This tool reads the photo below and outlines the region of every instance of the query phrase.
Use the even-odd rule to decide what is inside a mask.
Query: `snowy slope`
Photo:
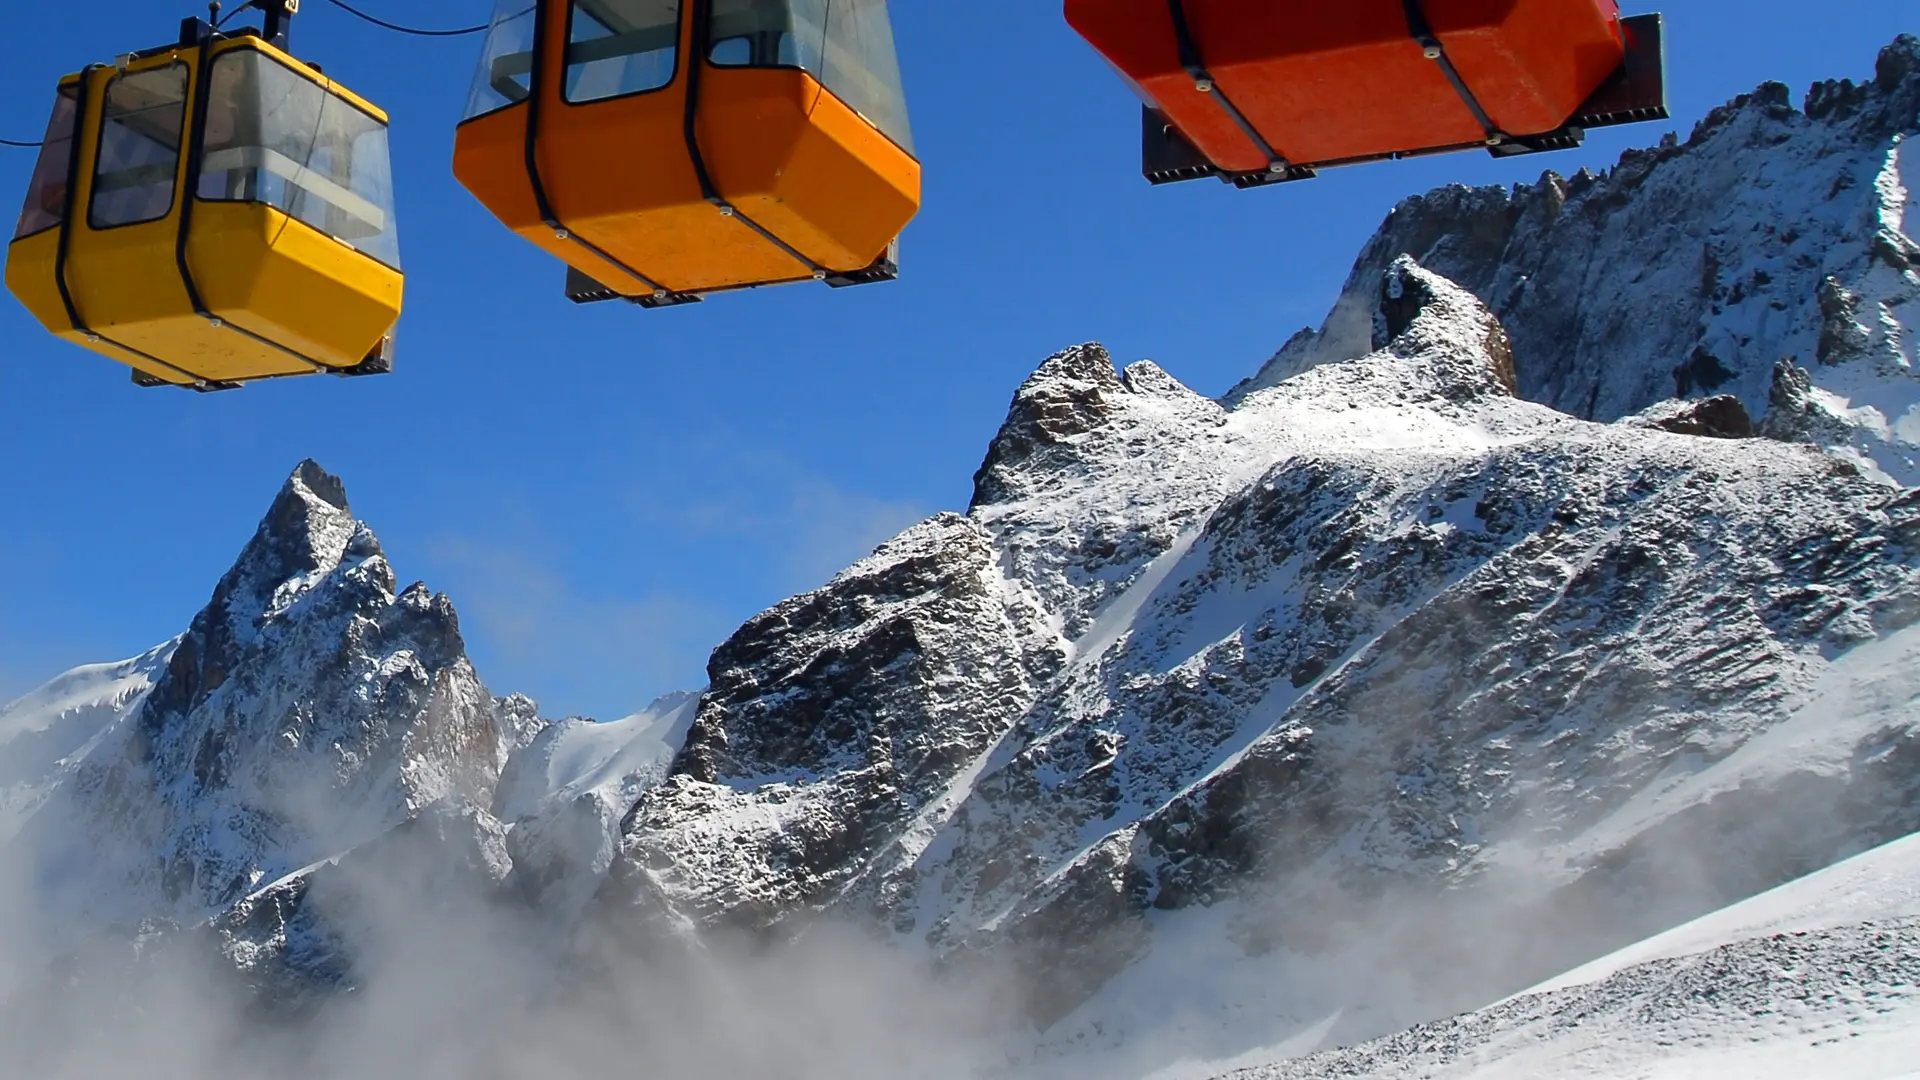
[[[640,712],[615,721],[603,722],[574,718],[549,725],[522,750],[511,756],[502,776],[492,809],[498,819],[511,823],[535,813],[548,800],[570,801],[583,794],[605,790],[610,801],[629,807],[644,787],[663,777],[690,724],[700,695],[682,692],[662,697]]]
[[[1529,990],[1531,995],[1604,980],[1630,967],[1661,960],[1678,959],[1724,946],[1784,933],[1797,934],[1838,929],[1861,923],[1920,919],[1920,834],[1915,834],[1701,918],[1594,961]],[[1920,708],[1911,714],[1920,719]]]
[[[0,709],[0,844],[12,837],[80,760],[140,708],[159,673],[164,670],[178,642],[165,643],[137,657],[115,663],[82,666],[66,673]]]
[[[1906,1080],[1920,1060],[1920,836],[1906,838],[1612,954],[1493,1007],[1354,1048],[1233,1074],[1234,1080],[1315,1080],[1335,1077],[1500,1080],[1575,1078],[1657,1080],[1720,1076],[1757,1080]]]
[[[1672,1080],[1805,1080],[1898,1080],[1912,1076],[1920,1054],[1920,920],[1908,919],[1746,941],[1690,956],[1631,967],[1603,981],[1525,998],[1350,1049],[1230,1075],[1236,1080]]]
[[[646,790],[663,781],[701,701],[699,694],[677,693],[659,699],[640,712],[617,721],[601,723],[575,718],[552,724],[507,762],[492,809],[493,816],[512,827],[506,843],[515,868],[508,885],[561,922],[578,913],[591,899],[614,860],[622,820]]]
[[[1800,772],[1738,786],[1748,812],[1689,815],[1690,801],[1629,828],[1640,801],[1792,724],[1843,656],[1906,629],[1920,607],[1920,502],[1829,455],[1777,440],[1683,436],[1637,422],[1596,425],[1515,397],[1510,343],[1478,299],[1405,259],[1378,284],[1373,352],[1212,403],[1147,363],[1120,370],[1095,346],[1053,357],[1021,389],[978,477],[975,507],[913,529],[826,586],[754,619],[714,655],[712,687],[666,782],[641,793],[602,901],[715,925],[782,926],[821,912],[875,921],[903,946],[1012,964],[1028,982],[1028,1018],[1053,1030],[1040,1054],[1094,1045],[1126,1056],[1192,1011],[1142,1006],[1167,995],[1261,1013],[1263,1025],[1196,1040],[1197,1061],[1217,1061],[1298,1034],[1307,1049],[1362,1039],[1498,998],[1580,961],[1915,828],[1919,775],[1906,742],[1874,753],[1884,728],[1868,723],[1835,732],[1826,829],[1787,845]]]
[[[138,657],[114,663],[87,665],[69,671],[0,708],[0,746],[9,745],[19,738],[38,734],[85,716],[97,717],[103,712],[111,714],[129,706],[152,685],[154,676],[170,656],[178,640],[154,648]]]

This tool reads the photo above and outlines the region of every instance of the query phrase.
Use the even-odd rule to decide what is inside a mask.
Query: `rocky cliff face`
[[[1517,979],[1920,825],[1898,726],[1856,733],[1857,765],[1816,782],[1776,776],[1729,803],[1620,826],[1624,810],[1689,762],[1716,762],[1794,717],[1832,659],[1920,616],[1916,503],[1888,481],[1912,479],[1914,264],[1902,143],[1920,124],[1920,40],[1886,49],[1871,84],[1825,83],[1796,111],[1773,85],[1715,111],[1688,140],[1627,156],[1614,171],[1509,190],[1450,189],[1400,206],[1361,258],[1325,330],[1302,335],[1221,403],[1198,397],[1149,363],[1118,371],[1096,345],[1054,356],[1020,390],[978,476],[971,511],[921,525],[826,587],[753,620],[714,656],[711,690],[670,780],[639,798],[602,904],[763,931],[824,914],[868,921],[947,958],[1009,954],[1029,975],[1040,1020],[1058,1017],[1153,947],[1154,912],[1239,904],[1235,933],[1249,949],[1298,948],[1315,923],[1408,895],[1500,895],[1492,921],[1568,913],[1490,963]],[[1816,788],[1822,826],[1781,844],[1789,791]]]
[[[1578,416],[1608,422],[1670,399],[1733,394],[1777,433],[1842,450],[1909,485],[1920,480],[1920,397],[1912,326],[1920,303],[1920,251],[1909,222],[1919,175],[1909,143],[1920,130],[1920,39],[1905,37],[1881,53],[1873,80],[1822,83],[1795,109],[1788,87],[1771,83],[1708,114],[1687,139],[1628,154],[1606,174],[1548,175],[1517,189],[1448,187],[1397,206],[1360,256],[1338,304],[1321,330],[1302,332],[1235,396],[1268,387],[1317,363],[1355,358],[1369,351],[1375,284],[1393,259],[1406,253],[1481,297],[1512,335],[1521,396]]]
[[[978,478],[975,506],[917,527],[828,585],[752,621],[714,655],[711,689],[669,781],[640,796],[604,904],[667,908],[699,925],[769,928],[825,913],[872,922],[943,957],[1003,956],[1028,973],[1040,1021],[1062,1016],[1153,945],[1153,913],[1253,899],[1245,937],[1292,948],[1302,925],[1385,897],[1508,882],[1499,853],[1546,848],[1617,812],[1678,762],[1723,756],[1785,720],[1834,655],[1920,619],[1920,503],[1831,455],[1779,441],[1681,436],[1641,422],[1598,426],[1514,397],[1513,348],[1500,324],[1472,294],[1402,258],[1375,285],[1374,352],[1212,403],[1145,363],[1117,373],[1102,349],[1082,346],[1049,360],[1021,390]],[[1582,914],[1619,936],[1761,879],[1790,877],[1808,851],[1756,872],[1704,850],[1686,889]],[[1618,872],[1634,837],[1628,833],[1523,886],[1537,902]],[[1920,826],[1912,810],[1885,826]]]

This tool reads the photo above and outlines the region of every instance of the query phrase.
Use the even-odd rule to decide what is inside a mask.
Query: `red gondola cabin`
[[[1066,17],[1126,78],[1146,104],[1145,173],[1156,184],[1213,175],[1244,187],[1309,177],[1328,166],[1483,147],[1500,156],[1576,147],[1588,128],[1666,118],[1663,25],[1659,14],[1624,18],[1615,0],[1117,0],[1065,0]]]

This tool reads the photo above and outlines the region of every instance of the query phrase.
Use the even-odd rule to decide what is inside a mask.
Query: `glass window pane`
[[[826,28],[827,0],[714,0],[711,19],[709,61],[718,66],[799,67],[817,74],[820,70]]]
[[[15,234],[15,240],[59,226],[63,223],[69,187],[68,175],[76,121],[78,86],[74,83],[59,89]]]
[[[247,201],[265,203],[396,269],[399,256],[386,125],[324,87],[254,50],[229,51],[216,59],[209,81],[207,126],[198,197],[209,201]]]
[[[529,95],[536,9],[528,0],[498,0],[470,94],[464,118],[471,119],[523,101]]]
[[[677,64],[679,29],[679,0],[574,0],[571,10],[565,91],[568,102],[587,102],[663,88],[672,82]]]
[[[813,73],[828,90],[908,152],[914,149],[886,0],[713,0],[710,33],[713,43],[707,60],[717,66],[798,67]]]
[[[116,75],[107,83],[88,223],[96,230],[166,218],[173,206],[188,85],[188,66],[179,63],[168,67]]]
[[[824,86],[911,154],[913,144],[894,38],[885,0],[826,0],[828,11],[824,66],[820,77]]]

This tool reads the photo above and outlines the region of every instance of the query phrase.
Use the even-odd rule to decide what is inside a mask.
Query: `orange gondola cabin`
[[[623,299],[651,307],[689,302],[715,292],[810,279],[839,287],[895,278],[897,238],[919,208],[921,187],[885,0],[501,0],[493,19],[455,152],[455,176],[505,225],[569,265],[567,294],[578,302]]]
[[[1624,18],[1613,0],[1089,0],[1065,0],[1068,21],[1121,72],[1146,104],[1144,172],[1155,184],[1212,176],[1246,187],[1311,177],[1323,167],[1483,147],[1499,157],[1578,146],[1586,129],[1666,118],[1663,22],[1658,14]]]

